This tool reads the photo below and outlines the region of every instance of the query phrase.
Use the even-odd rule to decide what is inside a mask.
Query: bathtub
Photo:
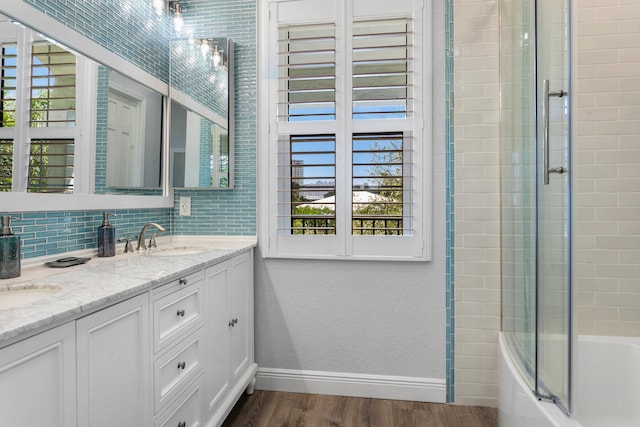
[[[574,397],[572,415],[567,417],[555,404],[538,401],[519,374],[511,358],[501,333],[500,339],[499,427],[640,427],[640,346],[640,338],[585,336],[580,336],[577,341],[577,347],[574,358],[575,364]]]

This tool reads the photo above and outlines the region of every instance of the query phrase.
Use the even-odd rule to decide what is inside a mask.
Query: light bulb
[[[178,33],[182,31],[184,25],[184,21],[183,19],[181,10],[179,8],[179,4],[174,13],[174,27],[176,31]]]
[[[202,39],[200,43],[200,48],[203,58],[205,58],[209,55],[210,49],[209,43],[207,39]]]
[[[222,55],[217,44],[215,44],[213,54],[212,53],[213,64],[215,68],[218,68],[222,62]]]
[[[164,0],[152,0],[152,5],[154,9],[158,16],[162,15],[163,11],[165,7],[165,3]]]

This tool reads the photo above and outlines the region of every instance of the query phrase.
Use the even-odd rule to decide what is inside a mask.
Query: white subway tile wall
[[[640,31],[640,3],[636,0],[581,0],[577,16],[576,62],[577,82],[575,101],[576,105],[576,136],[573,142],[575,173],[575,270],[577,330],[579,334],[630,336],[640,336]]]
[[[497,335],[500,328],[500,287],[499,130],[499,0],[459,0],[454,3],[455,63],[455,112],[454,117],[455,149],[455,311],[455,403],[496,406],[498,391]]]

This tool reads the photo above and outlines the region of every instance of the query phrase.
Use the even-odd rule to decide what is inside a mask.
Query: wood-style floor
[[[240,399],[222,427],[498,427],[498,414],[495,408],[480,407],[362,398],[308,394],[262,391],[256,390],[254,394],[249,396],[245,395]]]

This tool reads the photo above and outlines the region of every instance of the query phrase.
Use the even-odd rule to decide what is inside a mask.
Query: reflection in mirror
[[[230,188],[233,183],[232,174],[233,148],[233,104],[229,95],[233,90],[232,71],[233,45],[229,38],[192,38],[186,39],[171,39],[170,76],[171,113],[170,126],[170,183],[173,188]]]
[[[99,70],[98,86],[103,86],[98,91],[97,109],[98,113],[98,146],[106,143],[106,149],[97,150],[97,172],[101,163],[106,159],[106,183],[96,175],[96,191],[106,184],[105,191],[116,192],[134,188],[160,188],[163,102],[161,95],[118,73],[101,66]],[[100,125],[106,123],[106,141],[102,134]],[[101,116],[104,112],[106,103],[106,122]]]
[[[64,47],[0,15],[0,59],[2,67],[0,79],[0,192],[73,193],[75,189],[75,157],[83,151],[77,147],[81,142],[82,128],[86,129],[86,116],[82,114],[84,100],[76,96],[82,88],[81,73],[91,73],[91,64]]]
[[[161,194],[161,163],[163,96],[130,79],[7,17],[0,15],[0,58],[2,69],[0,76],[0,191],[7,192],[97,194],[113,193],[142,194]]]
[[[171,123],[170,144],[171,162],[172,166],[170,179],[173,187],[180,188],[229,188],[229,155],[228,132],[226,128],[205,118],[194,112],[187,109],[182,105],[173,101],[171,107]]]

